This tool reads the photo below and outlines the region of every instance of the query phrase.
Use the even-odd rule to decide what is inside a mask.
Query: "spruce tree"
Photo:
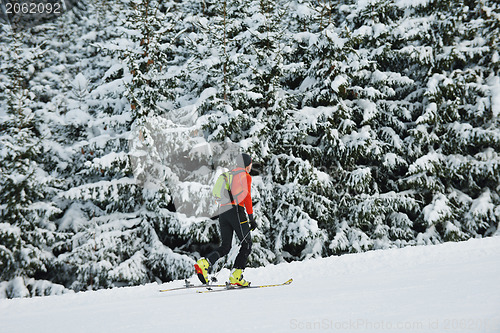
[[[54,280],[55,257],[51,249],[58,241],[64,240],[65,235],[57,231],[55,220],[61,211],[55,203],[57,189],[60,185],[60,179],[54,176],[47,167],[45,156],[47,152],[45,141],[38,126],[39,118],[36,112],[34,100],[35,96],[30,90],[30,78],[34,75],[43,52],[39,47],[30,47],[25,44],[30,34],[17,33],[7,30],[0,43],[2,58],[2,65],[0,73],[2,80],[2,92],[0,96],[1,125],[0,148],[1,153],[0,202],[1,211],[0,236],[0,250],[1,280],[13,280],[13,288],[8,287],[7,297],[19,297],[51,294],[53,285],[47,282],[43,288],[36,280]],[[60,292],[63,288],[55,287]]]

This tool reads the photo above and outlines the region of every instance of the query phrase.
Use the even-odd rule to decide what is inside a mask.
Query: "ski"
[[[209,289],[206,291],[210,291],[212,287],[213,288],[224,288],[228,287],[224,284],[202,284],[196,285],[187,280],[185,280],[185,285],[180,287],[176,287],[172,288],[159,290],[159,292],[167,292],[179,290],[192,289],[201,288],[205,288]]]
[[[228,284],[223,287],[225,288],[208,290],[201,291],[197,291],[197,293],[207,293],[224,291],[235,290],[253,289],[260,288],[276,287],[281,286],[289,285],[293,282],[292,278],[282,283],[274,284],[258,285],[252,286],[252,285],[245,287],[233,285]]]

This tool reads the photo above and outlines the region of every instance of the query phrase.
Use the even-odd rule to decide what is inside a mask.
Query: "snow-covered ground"
[[[213,332],[309,332],[313,331],[350,332],[500,332],[500,236],[466,242],[372,252],[291,263],[246,270],[245,277],[255,284],[282,282],[293,276],[294,282],[289,286],[272,288],[228,291],[218,293],[198,294],[193,290],[159,293],[159,289],[183,285],[181,280],[162,285],[152,284],[144,286],[26,299],[0,300],[0,332],[10,333],[17,332],[66,332],[70,333],[83,332]],[[226,277],[228,271],[223,271],[218,277]]]

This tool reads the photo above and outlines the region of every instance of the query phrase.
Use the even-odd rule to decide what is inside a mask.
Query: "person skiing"
[[[221,245],[204,258],[199,259],[194,266],[197,274],[200,280],[203,284],[208,284],[208,269],[220,258],[228,254],[231,248],[233,233],[236,233],[241,245],[239,252],[235,260],[229,280],[230,284],[241,286],[249,286],[251,283],[243,279],[243,271],[246,265],[247,259],[251,251],[252,244],[250,231],[256,229],[257,225],[253,216],[253,210],[251,194],[251,179],[250,172],[252,168],[252,160],[250,155],[244,153],[237,156],[236,161],[236,168],[231,171],[233,176],[231,181],[229,195],[232,200],[226,203],[221,204],[219,208],[219,224],[221,240]],[[248,215],[248,220],[245,213],[245,208]]]

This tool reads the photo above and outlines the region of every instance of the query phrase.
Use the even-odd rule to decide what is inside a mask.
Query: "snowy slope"
[[[441,245],[379,251],[292,263],[247,270],[245,276],[255,284],[277,282],[293,277],[295,281],[290,286],[262,289],[230,291],[206,294],[198,294],[192,290],[164,293],[158,293],[159,289],[181,285],[180,280],[159,286],[155,284],[143,286],[29,299],[0,300],[0,332],[73,332],[281,332],[296,331],[375,332],[389,331],[400,332],[500,332],[500,237],[457,243],[447,243]],[[227,271],[223,271],[220,276],[226,276]]]

